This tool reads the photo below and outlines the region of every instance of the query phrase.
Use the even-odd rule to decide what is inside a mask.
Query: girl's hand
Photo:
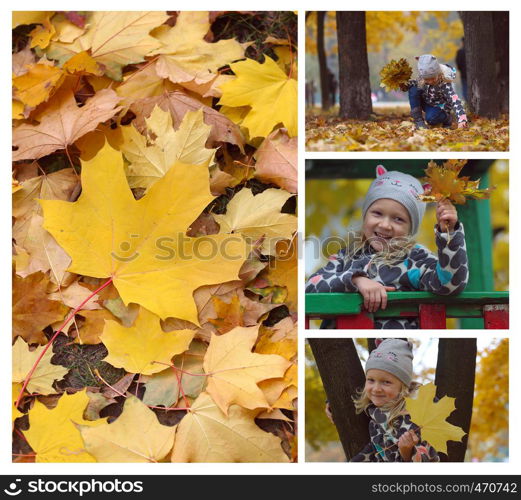
[[[442,231],[452,232],[455,226],[458,221],[458,217],[456,209],[452,203],[449,200],[445,199],[437,202],[436,212],[436,216],[438,225]]]
[[[364,299],[364,307],[369,312],[376,312],[381,306],[381,309],[385,310],[387,305],[387,291],[394,291],[396,287],[385,286],[368,278],[359,276],[352,280],[355,285]]]
[[[326,402],[325,411],[326,415],[330,421],[330,422],[334,424],[333,415],[330,407],[329,402]]]
[[[468,124],[467,122],[463,121],[458,123],[458,129],[465,128],[467,128]]]
[[[419,441],[418,437],[413,430],[409,430],[400,436],[398,441],[398,445],[399,451],[404,461],[411,462],[413,448]]]

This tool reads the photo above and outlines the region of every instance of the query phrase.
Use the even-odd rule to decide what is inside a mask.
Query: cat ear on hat
[[[376,176],[379,177],[387,173],[387,169],[382,165],[378,165],[376,168]]]

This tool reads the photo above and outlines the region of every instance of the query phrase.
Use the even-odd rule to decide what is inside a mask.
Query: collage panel
[[[509,462],[509,339],[486,336],[475,338],[433,338],[428,336],[409,338],[308,338],[306,342],[305,392],[306,402],[305,420],[306,462]]]
[[[12,19],[13,107],[12,343],[5,350],[12,353],[12,463],[297,463],[297,187],[298,140],[297,105],[298,14],[294,11],[14,11]]]
[[[509,329],[509,169],[508,160],[473,159],[469,160],[362,159],[306,160],[306,288],[306,323],[310,328],[333,329]]]
[[[306,13],[306,150],[310,152],[401,151],[509,151],[509,11],[491,11],[315,11]]]

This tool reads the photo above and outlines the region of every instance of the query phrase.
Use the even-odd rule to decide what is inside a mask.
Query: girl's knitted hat
[[[412,361],[413,357],[412,350],[412,343],[399,339],[384,339],[386,340],[377,339],[377,348],[371,352],[365,366],[365,373],[372,369],[382,370],[390,373],[400,379],[408,388],[411,384],[412,378]]]
[[[418,71],[420,78],[424,79],[427,78],[432,78],[438,76],[441,72],[441,68],[439,63],[437,59],[434,55],[430,54],[424,54],[426,55],[416,56],[416,60],[418,61]]]
[[[367,211],[372,204],[376,201],[384,198],[391,199],[400,203],[405,207],[409,214],[411,221],[411,235],[416,234],[425,212],[425,203],[418,199],[418,195],[423,194],[424,190],[420,182],[411,175],[396,171],[392,171],[388,172],[382,165],[378,165],[376,169],[377,178],[371,183],[365,198],[362,209],[362,216],[365,217]]]

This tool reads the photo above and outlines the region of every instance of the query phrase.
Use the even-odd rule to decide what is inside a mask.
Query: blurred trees
[[[474,406],[469,443],[472,459],[485,460],[508,458],[509,398],[509,339],[501,339],[493,345],[486,348],[479,353],[475,392]]]

